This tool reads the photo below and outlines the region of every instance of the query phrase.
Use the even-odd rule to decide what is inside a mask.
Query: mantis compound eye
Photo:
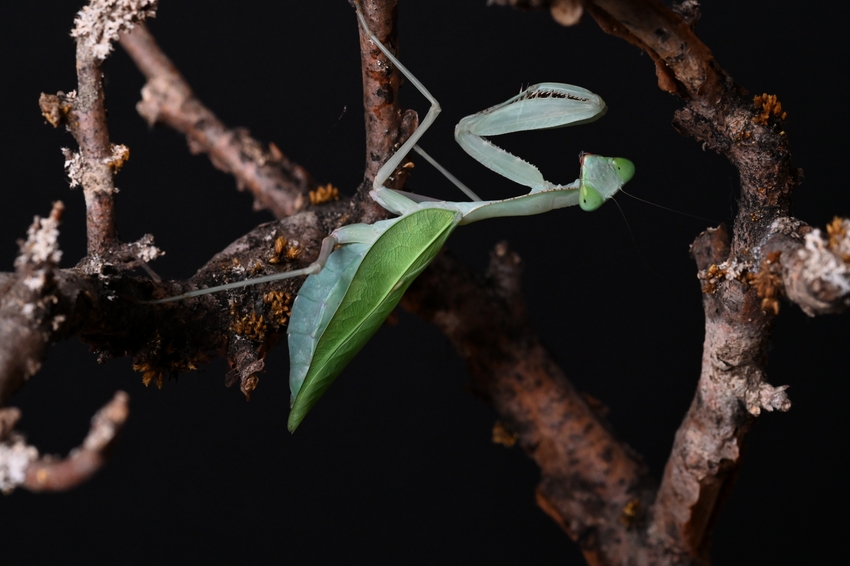
[[[613,158],[612,161],[618,175],[624,184],[633,178],[635,171],[635,167],[632,161],[625,158]]]
[[[602,196],[597,190],[585,183],[582,183],[579,192],[579,204],[581,209],[588,212],[597,210],[603,203],[604,199]]]

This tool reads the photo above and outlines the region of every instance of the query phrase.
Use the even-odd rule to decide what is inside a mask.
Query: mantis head
[[[627,182],[634,176],[635,166],[630,160],[623,158],[612,158],[589,154],[583,154],[580,159],[581,163],[581,168],[579,196],[579,206],[586,211],[593,211],[599,208],[603,203],[614,195]]]

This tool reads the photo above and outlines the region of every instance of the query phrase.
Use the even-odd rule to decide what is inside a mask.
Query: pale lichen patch
[[[9,493],[24,482],[27,469],[39,456],[38,450],[34,447],[26,444],[22,436],[13,433],[7,441],[0,443],[0,492]]]
[[[15,267],[20,268],[27,264],[41,265],[46,263],[58,265],[62,255],[58,243],[60,218],[64,205],[57,201],[50,216],[46,218],[35,216],[32,224],[28,229],[26,242],[20,242],[20,254],[15,261]]]
[[[818,281],[834,287],[844,296],[850,295],[850,266],[844,258],[850,256],[850,239],[847,234],[850,225],[850,221],[844,220],[842,225],[845,227],[843,236],[836,237],[839,231],[834,228],[829,236],[825,238],[822,230],[816,229],[805,235],[805,246],[798,251],[798,256],[804,263],[803,275],[809,285],[814,285]]]
[[[789,386],[785,385],[774,387],[768,383],[762,383],[756,388],[749,388],[746,393],[745,400],[747,411],[754,416],[759,416],[762,409],[771,412],[775,410],[784,412],[790,409],[791,403],[785,391]]]
[[[118,39],[120,33],[133,29],[135,25],[147,18],[155,16],[157,0],[93,0],[76,14],[75,27],[70,35],[89,48],[92,56],[103,61],[112,50],[112,42]]]
[[[65,172],[69,179],[69,183],[71,188],[72,188],[82,185],[82,176],[85,169],[85,160],[81,154],[68,148],[60,148],[65,159],[64,166]]]

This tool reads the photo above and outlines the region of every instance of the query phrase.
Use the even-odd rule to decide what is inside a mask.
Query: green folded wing
[[[301,287],[293,305],[287,330],[290,359],[290,380],[291,400],[293,404],[309,370],[318,340],[325,332],[356,274],[360,264],[368,252],[369,244],[353,243],[341,247],[332,253],[324,267],[319,273],[309,276]]]
[[[459,212],[435,208],[427,208],[402,217],[377,240],[363,259],[336,312],[316,344],[311,365],[291,409],[287,429],[294,431],[309,411],[333,381],[378,329],[399,301],[407,288],[434,258],[462,217]]]

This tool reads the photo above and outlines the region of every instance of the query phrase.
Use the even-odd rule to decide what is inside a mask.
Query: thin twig
[[[106,462],[117,437],[126,422],[129,412],[129,396],[120,390],[110,401],[93,416],[90,430],[81,446],[71,451],[67,458],[59,459],[49,456],[40,456],[36,448],[27,444],[21,435],[11,430],[20,415],[16,408],[0,409],[0,490],[7,493],[20,486],[34,492],[49,491],[64,491],[77,486],[91,478]]]
[[[67,94],[61,92],[56,95],[42,95],[40,102],[43,115],[56,127],[64,123],[76,140],[80,149],[79,154],[65,149],[67,170],[73,186],[80,183],[83,187],[87,210],[87,238],[89,255],[101,255],[117,242],[117,234],[113,196],[116,191],[113,177],[129,156],[128,148],[110,143],[104,99],[102,64],[112,48],[112,43],[121,31],[131,28],[145,18],[155,16],[156,0],[92,0],[77,15],[72,36],[77,39],[76,64],[78,80],[78,89]]]
[[[158,45],[146,27],[141,25],[120,36],[121,44],[148,80],[142,91],[142,99],[137,106],[138,113],[150,124],[164,123],[185,135],[192,153],[206,153],[216,167],[235,176],[239,190],[249,189],[255,197],[255,210],[266,208],[278,219],[294,214],[309,204],[307,193],[317,188],[317,183],[303,167],[291,161],[272,143],[267,146],[251,137],[246,130],[228,128],[197,98],[184,78]]]

